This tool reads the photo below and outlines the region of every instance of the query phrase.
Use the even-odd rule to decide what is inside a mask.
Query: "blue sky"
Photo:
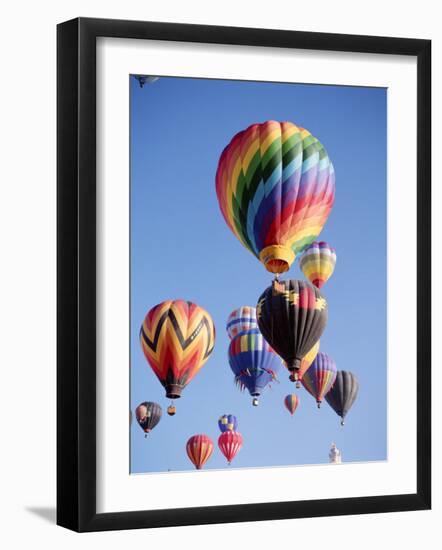
[[[386,459],[386,127],[387,90],[371,88],[173,78],[163,78],[141,89],[135,78],[131,77],[131,410],[144,400],[157,401],[163,408],[163,419],[146,439],[134,418],[131,428],[131,473],[193,470],[184,446],[192,434],[205,433],[211,437],[216,448],[205,469],[226,467],[226,461],[217,446],[219,416],[225,413],[236,414],[245,443],[230,468],[327,463],[330,444],[334,440],[347,462]],[[227,357],[229,339],[224,329],[229,312],[242,305],[256,305],[257,298],[272,280],[259,261],[238,242],[226,225],[219,210],[215,190],[215,175],[219,155],[235,133],[251,124],[271,119],[292,122],[307,129],[325,145],[336,171],[336,198],[334,208],[319,238],[335,246],[338,258],[335,273],[322,290],[329,303],[329,322],[321,341],[321,350],[334,358],[338,369],[354,371],[360,382],[359,396],[342,428],[336,414],[325,402],[319,411],[315,401],[303,388],[296,390],[282,367],[278,382],[262,394],[258,408],[251,405],[251,397],[235,388]],[[169,418],[164,390],[142,354],[138,334],[144,316],[152,306],[164,300],[181,298],[194,301],[209,311],[217,328],[216,348],[207,363],[176,402],[177,414]],[[282,404],[286,394],[296,391],[302,402],[292,418]],[[304,278],[296,261],[287,276],[291,278]]]

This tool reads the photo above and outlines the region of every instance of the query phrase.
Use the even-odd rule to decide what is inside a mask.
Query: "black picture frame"
[[[260,29],[82,18],[57,25],[57,92],[57,179],[58,183],[57,216],[58,233],[57,258],[57,521],[60,525],[78,532],[202,524],[419,510],[431,508],[431,188],[431,40],[347,35]],[[96,172],[96,37],[108,37],[302,49],[415,56],[417,60],[417,310],[417,493],[382,496],[155,510],[96,514]]]

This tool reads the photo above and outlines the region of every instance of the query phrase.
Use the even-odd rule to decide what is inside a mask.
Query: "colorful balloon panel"
[[[238,430],[237,429],[238,424],[236,416],[229,414],[224,414],[219,418],[218,423],[219,428],[221,432],[234,431]]]
[[[210,437],[204,434],[193,435],[193,436],[188,439],[186,446],[186,451],[189,458],[194,465],[196,469],[201,469],[211,456],[213,452],[213,443]]]
[[[154,402],[143,402],[135,409],[135,415],[138,423],[145,433],[149,433],[159,422],[161,418],[162,414],[162,409],[160,405]]]
[[[325,353],[319,352],[316,357],[311,366],[305,373],[301,381],[304,387],[316,400],[319,407],[324,397],[330,390],[335,381],[337,374],[337,370],[336,365],[333,359]]]
[[[301,380],[303,376],[308,369],[311,365],[316,357],[319,351],[320,345],[320,341],[318,340],[308,353],[305,355],[301,361],[300,367],[298,373],[298,380]]]
[[[248,306],[242,306],[231,313],[228,318],[226,328],[228,334],[231,339],[241,332],[252,329],[253,328],[257,328],[256,308]]]
[[[243,332],[234,337],[230,344],[228,352],[230,366],[235,375],[235,380],[242,389],[247,388],[251,396],[257,397],[267,385],[276,378],[276,373],[279,368],[280,360],[266,341],[258,329],[253,329]]]
[[[306,278],[314,285],[320,289],[333,273],[336,265],[336,254],[335,249],[325,242],[313,242],[303,253],[300,259],[300,267]]]
[[[230,464],[242,447],[243,441],[242,435],[238,432],[226,431],[219,436],[218,442],[218,446],[222,454],[224,455],[228,462]]]
[[[291,395],[287,395],[284,399],[284,402],[285,406],[290,413],[292,415],[293,415],[299,405],[299,397],[295,394],[289,394]]]
[[[326,326],[328,317],[328,307],[326,301],[317,288],[304,281],[294,280],[276,281],[262,293],[258,301],[257,310],[258,327],[267,341],[286,363],[288,368],[297,379],[302,360],[319,340]]]
[[[344,425],[344,420],[348,412],[353,405],[357,397],[359,389],[359,383],[355,375],[348,371],[338,371],[335,381],[329,392],[325,396],[326,401],[341,419],[341,424]]]
[[[235,135],[220,156],[216,176],[216,189],[219,205],[225,221],[238,240],[264,264],[267,270],[273,273],[281,273],[288,270],[295,257],[317,238],[327,220],[334,202],[335,190],[335,177],[333,165],[324,147],[309,131],[290,122],[269,121],[259,124],[254,124]]]
[[[172,399],[179,398],[183,389],[194,377],[206,362],[213,350],[215,339],[215,329],[211,316],[202,308],[196,304],[189,301],[179,300],[167,300],[153,307],[148,313],[145,318],[140,331],[140,339],[143,352],[152,369],[166,390],[166,396]]]

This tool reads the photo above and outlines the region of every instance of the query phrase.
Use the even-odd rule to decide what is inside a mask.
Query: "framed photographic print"
[[[58,524],[77,531],[90,531],[428,509],[431,503],[430,189],[430,41],[424,40],[79,18],[58,25]]]

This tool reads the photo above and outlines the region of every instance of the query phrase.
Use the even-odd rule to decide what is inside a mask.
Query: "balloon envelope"
[[[316,357],[311,366],[305,373],[301,381],[304,387],[316,400],[319,406],[324,397],[329,391],[335,381],[337,372],[336,365],[333,359],[325,353],[319,352]]]
[[[289,370],[294,372],[296,378],[303,359],[310,351],[320,338],[326,326],[328,315],[328,308],[326,300],[315,287],[304,281],[292,280],[275,282],[265,290],[258,300],[257,311],[258,325],[261,332],[269,344],[285,361]]]
[[[241,332],[254,328],[257,328],[256,308],[248,306],[243,306],[234,310],[229,316],[226,327],[227,332],[230,338],[231,339]]]
[[[300,259],[300,267],[306,278],[314,285],[320,289],[326,281],[330,278],[334,271],[336,263],[336,254],[335,249],[325,242],[313,242],[303,253]]]
[[[159,422],[161,418],[162,414],[162,409],[160,405],[154,402],[143,402],[136,408],[135,412],[136,418],[138,423],[145,433],[150,432]]]
[[[358,381],[355,375],[348,371],[338,371],[334,384],[325,396],[327,402],[341,419],[341,423],[343,426],[345,417],[357,398],[359,387]]]
[[[268,383],[276,378],[276,373],[279,368],[280,360],[263,337],[258,328],[243,332],[234,337],[230,344],[228,353],[230,366],[235,375],[235,380],[242,389],[247,388],[251,396],[255,397],[259,396]]]
[[[295,394],[289,394],[291,395],[287,395],[284,399],[284,402],[285,406],[290,413],[292,415],[293,415],[299,405],[299,399],[297,395]]]
[[[232,431],[228,431],[223,433],[219,436],[218,443],[219,448],[222,453],[230,464],[240,450],[242,446],[243,440],[242,435],[238,432]]]
[[[179,398],[183,389],[194,377],[206,362],[213,350],[215,339],[215,329],[211,316],[203,308],[192,302],[181,300],[168,300],[153,307],[146,316],[140,331],[140,339],[143,352],[152,369],[166,390],[166,397],[173,399]]]
[[[237,429],[238,424],[236,416],[229,414],[224,414],[219,418],[218,423],[219,428],[221,432],[234,431],[238,430]]]
[[[204,465],[209,459],[212,454],[213,450],[213,443],[211,439],[207,435],[203,434],[197,434],[189,438],[186,445],[186,451],[189,458],[194,465],[196,469],[201,469]]]
[[[306,130],[290,122],[279,122],[271,120],[260,124],[254,124],[235,135],[220,157],[216,175],[216,190],[220,209],[227,224],[239,241],[263,263],[267,270],[273,273],[281,273],[288,270],[296,255],[316,239],[327,219],[333,206],[335,191],[335,177],[333,165],[321,143]]]

